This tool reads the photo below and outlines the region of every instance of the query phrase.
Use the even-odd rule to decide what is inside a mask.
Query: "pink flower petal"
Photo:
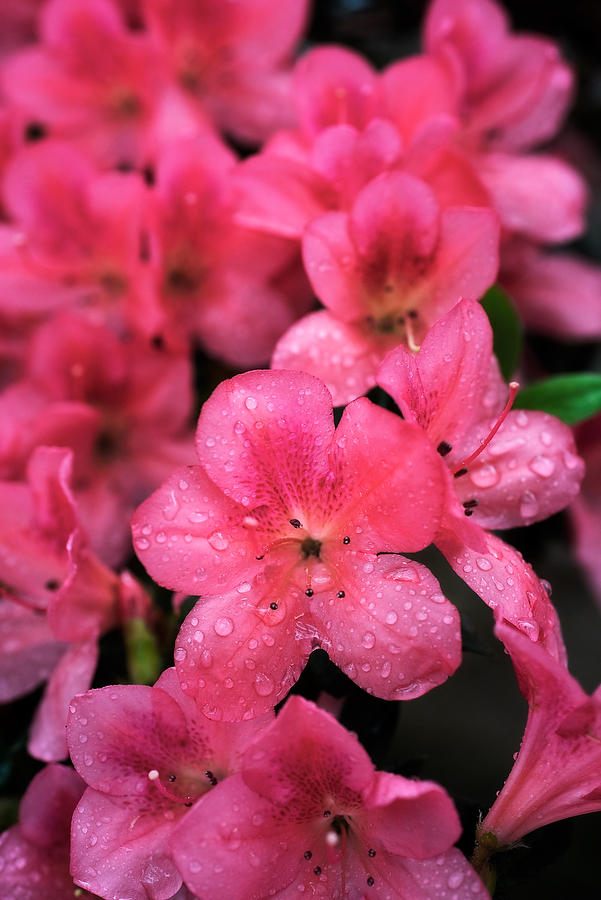
[[[200,466],[192,466],[176,471],[135,513],[132,522],[134,546],[140,558],[156,580],[172,589],[207,594],[234,586],[245,578],[250,578],[264,567],[255,560],[261,549],[252,528],[245,528],[243,524],[244,508],[229,499],[207,476]]]
[[[328,126],[346,123],[362,130],[374,116],[377,109],[377,77],[369,63],[356,53],[341,47],[327,46],[308,51],[297,63],[294,74],[297,111],[302,129],[310,134],[316,134]]]
[[[311,604],[311,611],[320,633],[326,636],[322,643],[334,662],[355,682],[370,693],[391,700],[406,700],[419,696],[446,680],[459,665],[461,657],[461,638],[457,611],[444,597],[436,580],[425,567],[396,555],[376,557],[360,555],[352,559],[341,561],[337,568],[345,596],[331,604],[327,594],[317,594]],[[369,603],[369,598],[377,598],[377,603]]]
[[[220,384],[202,408],[197,430],[197,449],[200,461],[210,478],[233,500],[251,509],[263,504],[281,509],[284,516],[299,503],[306,502],[309,508],[315,503],[319,480],[328,474],[327,449],[334,432],[331,396],[323,383],[298,371],[248,372]],[[228,457],[236,461],[230,465],[223,463]]]
[[[601,268],[573,254],[564,253],[551,255],[527,245],[523,248],[510,246],[504,251],[500,281],[516,303],[527,325],[534,330],[561,339],[589,340],[598,339],[601,334]]]
[[[576,454],[576,448],[570,428],[553,416],[541,412],[520,410],[510,412],[491,442],[469,467],[469,473],[455,482],[456,493],[461,502],[477,498],[478,504],[474,512],[474,521],[486,528],[510,528],[542,520],[567,506],[578,494],[584,471],[584,463]]]
[[[531,831],[551,822],[601,809],[601,691],[589,698],[562,664],[506,624],[498,623],[495,631],[511,655],[521,689],[530,707],[526,728],[517,760],[497,800],[479,828],[483,832],[493,832],[502,845],[512,843]]]
[[[297,369],[321,379],[331,393],[334,406],[341,406],[366,393],[375,385],[375,374],[378,364],[388,350],[384,341],[374,340],[373,329],[362,323],[347,323],[336,318],[326,309],[305,316],[290,327],[276,344],[272,359],[272,369]]]
[[[435,542],[454,570],[493,610],[496,621],[507,622],[522,632],[534,643],[541,643],[550,655],[560,660],[565,660],[565,651],[556,612],[545,589],[529,564],[525,562],[519,552],[495,536],[480,529],[474,524],[458,521],[457,527],[451,518],[448,526],[441,530]],[[465,539],[468,527],[476,532],[472,547]]]
[[[498,154],[488,154],[479,159],[477,166],[479,176],[490,193],[495,208],[498,212],[505,228],[542,242],[563,242],[579,236],[585,228],[584,218],[586,199],[586,187],[580,175],[571,167],[558,158],[542,155],[517,157]]]
[[[185,620],[176,639],[174,658],[183,691],[193,697],[203,713],[212,719],[234,722],[252,718],[267,711],[283,698],[297,680],[313,647],[318,645],[317,632],[310,616],[298,619],[294,613],[305,605],[301,591],[284,583],[284,590],[277,591],[278,579],[274,578],[274,586],[268,581],[253,585],[245,584],[228,595],[199,601]]]
[[[37,710],[32,725],[28,745],[29,753],[35,758],[50,762],[66,759],[68,752],[65,730],[69,703],[74,695],[89,688],[96,668],[98,656],[98,647],[95,640],[87,643],[71,646],[63,656],[54,670],[49,680],[41,703]]]
[[[48,678],[66,649],[66,645],[56,640],[49,627],[45,614],[27,608],[18,603],[2,599],[0,603],[0,702],[5,703],[28,693]]]

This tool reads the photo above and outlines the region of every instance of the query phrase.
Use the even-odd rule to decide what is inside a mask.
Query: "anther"
[[[472,499],[464,502],[463,501],[464,513],[467,516],[472,516],[474,508],[478,506],[478,499]]]
[[[257,561],[264,559],[264,553],[263,555],[257,556],[255,557]]]
[[[46,582],[44,586],[46,590],[51,591],[56,591],[60,585],[59,581],[55,579],[51,579]]]
[[[368,851],[368,856],[372,858],[376,856],[376,852],[374,849],[370,848]]]
[[[306,852],[305,850],[304,856],[305,860],[309,861],[312,857],[312,851],[308,850]]]
[[[314,593],[313,589],[309,588],[308,587],[305,591],[305,595],[308,597],[312,597],[314,594]]]
[[[168,777],[168,781],[172,783],[175,782],[176,778],[176,775],[174,774],[170,774]]]
[[[278,609],[278,604],[275,602],[271,602],[270,605],[270,609],[275,611],[276,610]]]
[[[326,818],[331,816],[332,814],[330,810],[325,810],[323,814],[324,817]]]
[[[513,404],[520,386],[518,382],[514,381],[509,383],[509,396],[506,404],[495,424],[487,435],[485,439],[481,440],[476,450],[466,459],[465,459],[454,473],[455,477],[459,477],[459,472],[468,467],[480,454],[490,442],[500,428],[507,416]]]
[[[343,539],[343,544],[347,545],[350,544],[350,538],[349,536],[345,536]]]
[[[374,879],[372,876],[368,876],[367,880],[367,884],[370,888],[371,887],[375,884]]]
[[[320,875],[322,870],[320,866],[316,866],[313,871],[316,876]]]
[[[208,770],[204,772],[204,774],[207,779],[212,786],[213,786],[217,785],[218,781],[212,771]]]
[[[300,520],[294,518],[289,520],[290,524],[291,525],[295,528],[298,529],[302,527]]]
[[[184,805],[187,808],[189,808],[193,806],[193,801],[187,801],[189,802],[185,802]]]
[[[345,591],[343,590],[341,590],[337,592],[337,596],[339,599],[343,599],[345,596]]]
[[[437,452],[443,457],[447,455],[452,451],[452,447],[449,443],[445,441],[441,441],[437,447]]]
[[[460,469],[453,473],[453,478],[458,478],[463,476],[468,473],[468,469],[465,467],[460,468]]]

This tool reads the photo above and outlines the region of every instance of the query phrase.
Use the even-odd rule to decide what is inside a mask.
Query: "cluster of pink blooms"
[[[526,324],[549,335],[580,339],[601,337],[601,271],[560,248],[585,230],[586,185],[570,163],[538,148],[557,134],[573,95],[573,74],[551,41],[515,32],[495,0],[432,0],[424,20],[422,52],[377,71],[361,55],[336,45],[300,51],[310,12],[309,0],[19,0],[2,10],[0,81],[0,699],[7,703],[47,683],[29,735],[28,753],[45,763],[22,798],[19,822],[0,837],[0,896],[5,900],[57,900],[94,895],[109,900],[255,900],[296,897],[467,900],[487,897],[488,856],[548,822],[601,809],[601,694],[586,695],[569,673],[560,627],[548,585],[496,531],[540,521],[573,503],[585,474],[570,427],[545,412],[510,409],[519,385],[502,378],[482,297],[496,281],[508,290]],[[453,802],[441,786],[376,770],[363,746],[323,706],[289,694],[316,647],[368,694],[395,701],[416,699],[451,677],[461,662],[460,614],[427,567],[411,557],[431,544],[490,609],[530,710],[522,746],[502,791],[479,826],[473,866],[454,845],[462,829]],[[151,631],[158,615],[151,581],[130,574],[132,546],[150,576],[182,602],[196,599],[172,645],[174,663],[153,684],[118,684],[91,690],[102,636],[141,619]],[[579,440],[591,466],[573,512],[580,555],[601,588],[599,420],[584,425]],[[237,375],[219,383],[197,415],[193,355],[198,349]],[[386,409],[363,396],[376,385],[391,398]],[[234,144],[257,151],[239,161]]]

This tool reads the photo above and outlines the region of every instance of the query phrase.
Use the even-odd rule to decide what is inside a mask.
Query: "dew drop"
[[[519,510],[523,518],[530,518],[535,516],[538,512],[539,507],[538,502],[534,494],[530,491],[526,491],[521,495]]]
[[[222,551],[226,549],[230,545],[227,539],[221,532],[217,531],[211,534],[208,538],[208,542],[214,549],[218,551]]]
[[[548,478],[555,472],[555,464],[552,459],[542,455],[536,455],[528,464],[528,465],[532,472],[544,478]]]
[[[457,872],[450,875],[448,879],[448,887],[454,890],[460,887],[464,880],[464,874],[461,872]]]
[[[137,549],[142,550],[142,551],[148,549],[150,545],[149,541],[145,538],[137,538],[134,543]]]
[[[228,617],[223,616],[216,619],[214,625],[214,629],[217,635],[224,637],[229,636],[233,632],[234,628],[234,624],[232,620]]]
[[[248,410],[253,410],[257,408],[257,402],[255,398],[250,396],[245,399],[245,405]]]
[[[255,676],[254,687],[257,694],[262,697],[270,696],[274,690],[274,682],[269,676],[263,673],[259,673]]]
[[[477,468],[470,472],[470,479],[476,487],[485,489],[495,486],[500,481],[500,476],[496,468],[490,464],[486,464]]]
[[[385,619],[386,623],[390,625],[394,625],[397,621],[398,617],[396,612],[392,611],[390,611],[386,614]]]
[[[375,646],[376,640],[375,635],[370,632],[365,632],[361,639],[361,643],[363,647],[367,649],[371,649]]]
[[[483,557],[477,559],[476,562],[477,567],[482,571],[489,571],[492,567],[491,562],[487,559]]]

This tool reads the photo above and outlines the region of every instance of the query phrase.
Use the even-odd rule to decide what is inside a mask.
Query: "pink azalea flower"
[[[145,186],[136,174],[99,173],[82,153],[63,141],[46,141],[41,145],[31,145],[17,153],[8,167],[4,181],[5,204],[13,223],[12,230],[4,232],[1,281],[3,292],[2,306],[8,316],[23,316],[23,293],[25,289],[26,313],[40,316],[58,307],[73,306],[94,307],[99,313],[121,325],[133,300],[144,291],[145,267],[140,253],[141,235],[146,205]]]
[[[173,854],[188,886],[201,896],[229,896],[234,900],[256,900],[268,896],[291,898],[303,893],[332,899],[372,897],[409,900],[434,900],[443,896],[487,898],[486,890],[460,852],[451,847],[461,829],[451,799],[435,783],[414,781],[376,770],[356,738],[344,730],[329,714],[298,696],[290,698],[274,723],[244,751],[240,772],[223,782],[189,813],[172,837]]]
[[[441,211],[429,186],[406,173],[384,173],[370,182],[358,195],[350,214],[331,213],[313,220],[306,230],[302,241],[305,265],[316,294],[328,308],[302,319],[287,332],[278,343],[272,359],[273,368],[300,368],[325,380],[337,406],[348,402],[374,386],[377,367],[389,350],[403,341],[414,347],[420,343],[429,327],[465,293],[480,296],[494,281],[497,273],[499,232],[497,216],[490,210],[454,206]]]
[[[86,785],[73,769],[58,765],[49,765],[36,775],[27,789],[21,801],[19,813],[19,823],[6,831],[0,836],[0,895],[5,898],[14,898],[20,900],[37,900],[42,895],[49,900],[62,900],[73,895],[74,889],[73,881],[69,873],[69,832],[72,813]]]
[[[104,166],[143,161],[144,140],[151,127],[159,98],[166,84],[166,74],[156,47],[147,35],[128,30],[119,5],[109,0],[50,0],[41,10],[39,22],[40,43],[16,53],[4,63],[2,78],[3,89],[10,102],[25,115],[49,126],[54,135],[80,145]],[[98,54],[98,47],[110,46],[111,53]]]
[[[151,264],[163,322],[153,323],[154,329],[187,343],[195,337],[210,354],[241,368],[264,364],[269,358],[276,341],[295,318],[307,309],[312,299],[301,265],[296,263],[295,248],[286,240],[256,233],[235,224],[231,177],[235,157],[220,140],[206,136],[202,139],[173,142],[160,154],[156,169],[156,186],[153,192],[154,227],[151,234]]]
[[[68,703],[73,694],[89,688],[97,663],[97,640],[101,634],[132,616],[147,617],[150,600],[140,586],[126,573],[118,576],[101,564],[90,549],[80,527],[77,508],[70,489],[71,454],[67,449],[40,447],[33,454],[28,466],[28,483],[6,482],[0,484],[0,583],[2,587],[2,624],[0,650],[0,698],[4,703],[26,693],[49,678],[44,696],[35,716],[30,735],[29,750],[36,757],[49,762],[67,756],[64,727]]]
[[[537,332],[561,339],[594,340],[601,336],[601,267],[571,253],[549,253],[533,245],[515,240],[504,248],[499,281],[516,303],[527,326]]]
[[[507,411],[507,388],[502,380],[492,350],[492,330],[483,309],[474,301],[462,300],[430,330],[417,355],[401,346],[390,354],[379,369],[378,383],[392,395],[407,420],[421,426],[448,466],[446,510],[434,541],[458,574],[496,611],[496,615],[522,629],[535,641],[542,641],[551,653],[562,656],[563,650],[555,612],[542,584],[517,551],[486,530],[519,526],[543,519],[566,506],[578,492],[584,471],[569,428],[552,416],[541,412]]]
[[[554,821],[601,810],[601,689],[588,697],[565,667],[508,625],[498,624],[495,631],[511,656],[521,691],[529,703],[529,714],[519,753],[508,779],[488,814],[479,827],[480,837],[492,832],[499,846],[510,844],[532,831]]]
[[[241,755],[246,745],[264,730],[274,714],[236,726],[211,722],[198,712],[193,701],[182,694],[174,669],[166,670],[154,686],[111,686],[80,695],[72,699],[67,729],[70,752],[75,767],[89,785],[74,813],[72,829],[72,871],[75,882],[107,899],[126,895],[133,900],[167,900],[181,887],[182,879],[172,857],[169,840],[179,822],[186,821],[195,803],[201,809],[212,789],[239,768]]]
[[[554,136],[559,129],[572,96],[573,73],[562,59],[556,44],[537,35],[512,34],[507,16],[501,6],[491,0],[434,0],[429,6],[424,26],[424,41],[428,53],[441,57],[450,75],[455,70],[456,87],[460,100],[465,138],[479,147],[512,152],[528,149]]]
[[[29,348],[27,377],[8,388],[0,397],[0,418],[5,436],[0,444],[0,465],[5,475],[18,479],[36,444],[68,444],[73,448],[75,467],[73,483],[78,502],[80,518],[97,552],[110,564],[120,564],[130,545],[127,519],[135,506],[177,465],[193,459],[193,444],[189,421],[192,404],[190,363],[186,357],[150,346],[140,339],[121,340],[106,327],[74,314],[58,315],[39,328]]]
[[[321,646],[356,683],[371,693],[391,699],[409,699],[444,681],[459,662],[458,618],[428,570],[397,555],[399,551],[416,551],[429,543],[437,528],[445,473],[439,459],[419,430],[363,399],[346,408],[338,428],[334,429],[331,395],[320,381],[300,372],[249,372],[221,384],[203,407],[197,431],[197,449],[201,465],[177,471],[136,513],[133,520],[134,548],[154,578],[166,586],[202,597],[185,620],[176,642],[175,659],[183,690],[194,697],[207,716],[232,720],[251,717],[278,702],[294,684],[313,647]]]
[[[293,120],[290,109],[290,76],[288,60],[304,29],[308,13],[308,0],[296,0],[283,4],[269,0],[245,0],[230,5],[215,0],[179,0],[176,7],[168,0],[144,0],[143,7],[152,34],[169,60],[173,77],[184,92],[214,118],[219,127],[245,141],[260,142],[277,128],[287,127]]]

